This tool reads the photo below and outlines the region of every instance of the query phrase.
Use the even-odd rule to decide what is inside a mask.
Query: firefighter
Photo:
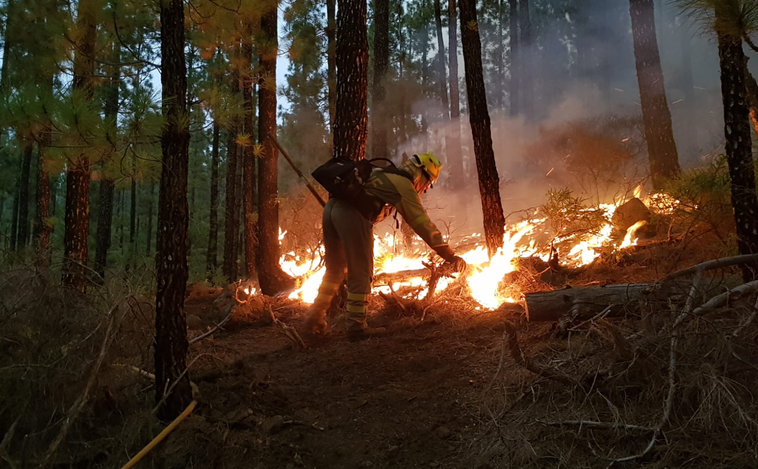
[[[432,186],[439,177],[442,165],[434,155],[427,153],[413,156],[400,167],[381,168],[374,169],[365,185],[365,196],[359,200],[330,199],[323,211],[323,232],[326,272],[319,289],[318,295],[310,309],[306,323],[307,333],[324,334],[327,330],[326,313],[343,280],[347,274],[347,334],[349,340],[356,341],[386,334],[385,328],[368,328],[366,321],[366,307],[372,284],[373,270],[373,226],[387,217],[395,209],[418,235],[456,271],[461,272],[467,267],[465,261],[456,255],[444,240],[440,231],[431,220],[422,205],[419,195]]]

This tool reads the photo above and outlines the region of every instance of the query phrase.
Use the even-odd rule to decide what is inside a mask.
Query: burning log
[[[620,314],[633,308],[638,302],[643,301],[665,304],[670,301],[682,302],[686,301],[687,291],[686,285],[677,282],[660,285],[649,283],[610,285],[573,288],[544,292],[526,293],[525,298],[525,310],[528,321],[558,321],[567,316],[570,320],[587,318],[599,313],[610,307],[609,315]]]

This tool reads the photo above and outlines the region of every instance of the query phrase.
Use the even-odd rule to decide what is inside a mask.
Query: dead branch
[[[25,412],[26,405],[24,405],[22,410],[18,416],[5,433],[4,437],[0,443],[0,458],[8,463],[11,469],[16,469],[17,466],[15,461],[12,459],[8,453],[8,448],[13,437],[15,433],[16,428],[20,420]]]
[[[117,302],[108,313],[110,318],[100,350],[99,354],[93,367],[83,393],[74,403],[68,411],[64,424],[43,458],[41,467],[46,467],[62,442],[64,441],[68,432],[84,406],[88,400],[90,390],[94,384],[100,368],[104,360],[111,343],[113,334],[117,321],[117,316],[116,311],[121,302]]]
[[[758,281],[753,281],[741,285],[719,295],[715,296],[699,307],[693,310],[691,314],[695,316],[700,315],[717,308],[724,306],[734,296],[753,292],[758,290]],[[682,322],[684,318],[680,316]]]
[[[744,323],[739,326],[732,334],[732,337],[738,337],[739,333],[751,324],[755,319],[758,314],[758,298],[757,296],[755,301],[751,315],[747,319]]]
[[[543,368],[529,361],[518,343],[516,327],[510,323],[506,323],[504,336],[507,340],[508,347],[512,356],[517,363],[529,371],[542,377],[568,385],[582,388],[582,385],[570,377],[549,368]]]
[[[209,354],[200,354],[191,361],[180,375],[175,379],[173,383],[164,390],[163,395],[161,399],[152,410],[152,413],[155,414],[161,406],[162,406],[178,384],[188,372],[190,368],[199,358],[211,355]],[[190,385],[192,390],[192,396],[196,401],[199,397],[199,388],[190,381]],[[155,380],[154,375],[152,380]],[[166,385],[169,384],[167,380]],[[136,369],[141,372],[142,370]]]
[[[547,426],[556,427],[565,427],[563,426],[608,430],[625,430],[645,432],[655,432],[657,428],[636,425],[632,424],[620,424],[596,421],[578,420],[566,420],[568,421],[552,422],[537,421],[540,423]]]
[[[188,341],[190,346],[191,345],[213,334],[218,330],[224,326],[231,318],[234,310],[234,305],[229,305],[229,312],[225,318],[214,327],[210,330]]]
[[[665,276],[656,282],[660,284],[670,281],[674,279],[694,274],[699,270],[705,271],[746,264],[758,261],[758,254],[752,254],[748,255],[743,255],[725,258],[721,258],[710,260]]]
[[[307,347],[304,342],[295,329],[277,318],[274,313],[270,305],[268,305],[268,309],[273,323],[280,327],[288,338],[297,346],[302,350],[305,350]]]

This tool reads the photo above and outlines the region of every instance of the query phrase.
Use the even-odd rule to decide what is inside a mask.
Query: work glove
[[[452,260],[445,263],[450,265],[453,271],[460,273],[464,272],[467,268],[467,264],[464,259],[458,256],[454,256]]]

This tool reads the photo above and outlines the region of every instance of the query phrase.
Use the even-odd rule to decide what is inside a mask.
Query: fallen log
[[[682,302],[686,301],[687,293],[687,285],[679,282],[674,282],[661,285],[649,283],[611,285],[573,288],[543,292],[525,293],[525,313],[529,321],[557,321],[567,317],[572,320],[586,318],[601,312],[610,306],[610,314],[619,314],[632,308],[641,300],[665,304],[670,301]]]

